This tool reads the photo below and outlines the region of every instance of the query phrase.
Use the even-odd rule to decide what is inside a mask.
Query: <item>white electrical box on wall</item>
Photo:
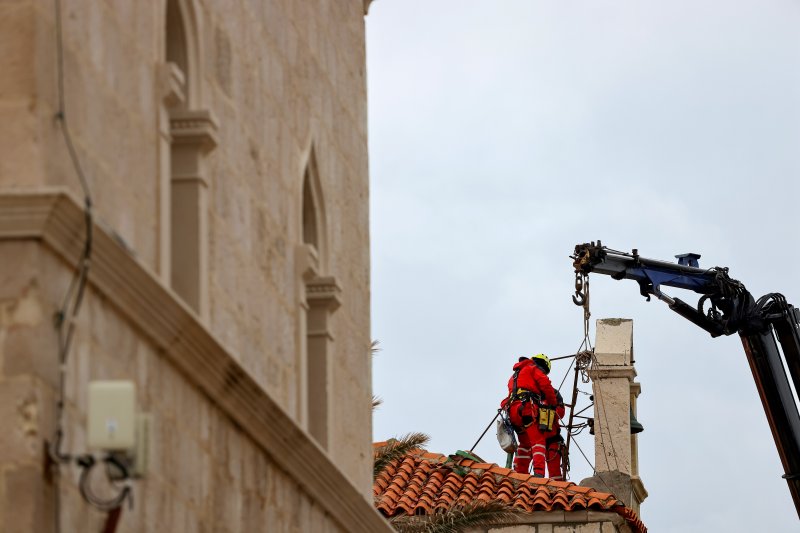
[[[129,450],[136,445],[135,387],[132,381],[94,381],[89,383],[88,406],[88,447],[106,450]]]

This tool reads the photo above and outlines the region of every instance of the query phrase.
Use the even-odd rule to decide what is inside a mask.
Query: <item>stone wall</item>
[[[209,371],[191,361],[179,370],[172,360],[178,352],[153,337],[151,326],[129,314],[119,297],[89,288],[77,326],[73,349],[66,365],[65,439],[61,451],[74,455],[87,453],[86,434],[87,383],[99,379],[127,379],[136,383],[138,409],[154,416],[148,462],[144,477],[134,483],[135,509],[124,511],[119,531],[243,531],[266,524],[277,531],[377,531],[388,528],[368,501],[336,473],[336,468],[303,433],[293,432],[288,417],[276,431],[302,452],[299,458],[310,464],[304,473],[290,466],[298,462],[262,440],[263,429],[243,424],[235,416],[243,407],[231,409],[218,394],[209,394],[198,386]],[[0,435],[0,522],[11,531],[53,531],[56,491],[60,492],[60,523],[63,531],[98,531],[107,517],[82,501],[78,489],[79,470],[74,464],[62,466],[60,483],[50,477],[44,461],[45,441],[52,441],[58,374],[58,345],[51,319],[72,273],[61,258],[37,239],[4,240],[4,223],[0,222],[0,335],[0,415],[5,429]],[[320,501],[320,494],[334,492],[343,497],[338,501]],[[98,475],[95,482],[103,489],[103,475]],[[259,401],[251,391],[244,397]],[[96,274],[97,282],[103,284],[102,273]],[[107,256],[101,243],[98,253]]]
[[[262,1],[170,0],[182,17],[186,54],[185,85],[177,87],[168,65],[167,1],[144,2],[62,1],[64,97],[69,128],[92,195],[96,220],[164,288],[173,284],[169,180],[175,180],[176,154],[170,151],[170,103],[183,98],[183,108],[206,117],[207,138],[197,158],[198,212],[201,219],[200,282],[208,303],[193,316],[223,348],[223,352],[300,428],[308,428],[307,404],[314,398],[306,383],[305,291],[298,251],[303,245],[303,181],[313,165],[322,240],[317,274],[336,281],[341,305],[328,321],[330,414],[325,450],[316,450],[341,471],[367,500],[371,492],[371,378],[370,374],[368,188],[364,30],[365,0]],[[81,314],[68,374],[68,449],[82,449],[87,380],[114,376],[136,380],[143,406],[156,414],[155,441],[167,454],[143,483],[138,520],[162,520],[191,532],[191,517],[237,516],[250,523],[274,519],[278,509],[308,508],[307,520],[323,520],[290,471],[280,471],[265,451],[217,404],[223,400],[199,389],[126,316],[128,310],[107,304],[114,299],[94,287]],[[51,317],[65,293],[74,264],[41,244],[9,242],[19,237],[11,226],[0,245],[0,321],[1,392],[5,413],[19,428],[7,436],[9,456],[0,440],[4,485],[0,485],[0,505],[15,505],[18,483],[40,483],[43,428],[51,426],[56,343]],[[53,118],[59,108],[54,0],[6,0],[0,6],[0,194],[60,189],[79,199],[83,194],[62,136],[63,125]],[[264,500],[272,490],[240,478],[242,470],[282,486],[275,506]],[[31,512],[20,516],[39,517],[53,498],[45,489],[30,500]],[[66,523],[86,524],[85,506],[69,503],[64,510]],[[193,484],[226,486],[234,501],[220,500],[225,490],[192,488],[185,495],[175,476]],[[81,246],[80,221],[72,228],[74,245]],[[134,522],[130,530],[144,530],[141,522]]]
[[[119,531],[241,531],[259,524],[285,524],[285,530],[316,531],[340,531],[288,474],[282,471],[198,389],[187,382],[121,315],[106,299],[89,290],[67,367],[66,438],[64,452],[86,453],[85,415],[89,379],[134,379],[139,408],[154,415],[151,461],[144,479],[136,483],[134,511],[126,512]],[[8,531],[47,531],[53,520],[53,494],[46,487],[43,465],[43,440],[51,438],[57,375],[57,346],[51,322],[53,305],[61,298],[70,273],[53,255],[34,243],[3,243],[0,247],[3,259],[0,274],[0,388],[4,432],[0,438],[3,506],[0,521]],[[81,501],[78,490],[77,467],[65,467],[61,486],[63,531],[99,531],[106,517]]]
[[[587,511],[551,511],[524,516],[519,518],[520,523],[516,525],[478,528],[470,529],[465,533],[630,533],[630,528],[618,514],[611,512]]]
[[[327,222],[327,275],[335,276],[344,293],[332,325],[335,344],[332,378],[338,410],[357,425],[333,419],[330,452],[368,494],[371,426],[370,418],[368,186],[363,2],[359,0],[302,2],[287,0],[236,2],[174,0],[185,8],[184,18],[194,33],[195,63],[191,68],[193,107],[210,112],[218,124],[216,148],[206,157],[208,216],[208,326],[288,412],[301,419],[303,348],[298,336],[301,295],[297,283],[295,247],[302,243],[302,179],[312,150],[316,160]],[[165,223],[163,213],[164,149],[159,140],[165,54],[165,2],[100,2],[77,0],[63,3],[66,116],[93,195],[96,213],[154,273],[164,270]],[[57,109],[56,50],[53,3],[49,0],[11,0],[0,5],[0,33],[4,48],[11,51],[0,59],[4,74],[0,83],[0,188],[17,190],[37,186],[64,186],[82,195],[54,115]]]

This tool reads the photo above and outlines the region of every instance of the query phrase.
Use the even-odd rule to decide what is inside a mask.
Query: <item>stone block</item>
[[[25,287],[17,299],[8,302],[4,305],[2,321],[8,327],[31,327],[39,325],[42,321],[44,312],[37,285],[34,282]]]
[[[0,380],[0,420],[3,424],[3,429],[0,433],[0,463],[41,463],[44,439],[49,437],[49,416],[52,406],[47,403],[48,398],[33,378],[17,378]]]
[[[41,184],[43,179],[41,163],[42,159],[42,148],[37,139],[38,133],[37,116],[30,103],[17,104],[0,106],[0,122],[3,126],[0,130],[0,187],[5,188],[18,189],[24,186],[33,187]]]
[[[596,332],[595,353],[597,364],[605,366],[622,366],[631,365],[633,360],[633,321],[629,319],[601,319],[596,322]]]
[[[35,326],[24,327],[20,326],[8,328],[0,338],[0,354],[2,354],[2,373],[8,377],[23,375],[36,375],[52,386],[56,386],[58,381],[59,349],[56,331],[50,323],[41,322]]]
[[[601,533],[618,533],[619,531],[618,529],[613,522],[609,521],[607,522],[603,522],[601,528]]]
[[[33,4],[15,4],[0,4],[0,48],[4,52],[0,56],[0,70],[3,74],[0,78],[0,102],[19,100],[27,102],[33,102],[36,95],[36,81],[35,62],[30,59],[36,56],[36,13]]]
[[[140,505],[141,510],[144,514],[144,521],[146,525],[146,531],[158,531],[166,529],[170,530],[177,524],[174,520],[177,508],[181,503],[178,495],[172,487],[167,484],[148,481],[147,493]]]
[[[2,470],[3,493],[5,497],[0,503],[0,522],[4,531],[13,532],[33,532],[48,531],[52,518],[52,511],[48,512],[47,501],[45,497],[44,482],[40,468],[32,466],[20,466]]]
[[[0,245],[0,255],[3,259],[0,269],[0,307],[6,306],[11,303],[2,303],[8,300],[15,300],[21,297],[26,290],[33,284],[38,275],[37,267],[39,260],[39,248],[35,243],[24,241],[3,241]],[[4,324],[4,319],[0,315],[0,324]]]

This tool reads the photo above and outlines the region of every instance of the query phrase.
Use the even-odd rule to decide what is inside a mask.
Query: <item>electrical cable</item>
[[[82,469],[79,481],[79,489],[80,493],[85,500],[100,511],[108,512],[120,508],[127,498],[132,509],[133,504],[132,488],[129,482],[124,483],[121,491],[113,498],[105,499],[100,498],[92,491],[89,476],[96,462],[93,456],[88,454],[78,458],[77,463]],[[104,459],[104,462],[111,464],[121,472],[124,479],[129,480],[130,476],[126,467],[122,462],[117,460],[112,454]]]
[[[601,473],[597,471],[594,465],[588,458],[576,440],[573,441],[581,454],[588,464],[592,469],[593,475],[597,477],[605,486],[609,493],[613,494],[614,492],[613,490],[603,478]]]
[[[61,452],[64,433],[63,424],[65,396],[66,365],[75,331],[75,321],[82,304],[87,283],[91,260],[93,240],[93,222],[91,193],[86,176],[80,162],[69,128],[66,110],[62,8],[60,0],[54,0],[56,40],[57,110],[55,117],[60,126],[72,165],[77,175],[84,197],[84,212],[85,236],[83,249],[78,267],[70,283],[61,306],[55,316],[55,325],[58,337],[59,388],[57,397],[54,434],[48,450],[54,485],[54,529],[57,533],[61,531],[60,517],[61,513],[60,480],[60,465],[70,460],[70,456]]]

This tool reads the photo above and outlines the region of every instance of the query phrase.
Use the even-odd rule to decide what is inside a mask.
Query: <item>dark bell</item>
[[[633,413],[631,407],[630,414],[630,430],[631,434],[638,434],[644,430],[643,426],[638,421],[635,417]]]

